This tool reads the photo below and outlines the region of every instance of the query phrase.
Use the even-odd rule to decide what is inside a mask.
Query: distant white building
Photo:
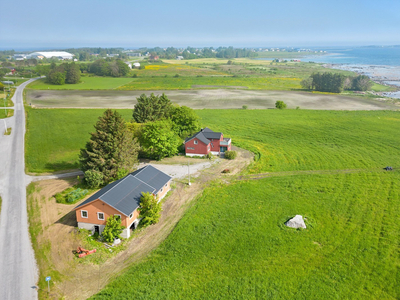
[[[26,54],[16,54],[11,57],[15,60],[22,60],[26,59]]]
[[[133,62],[133,67],[136,68],[140,68],[140,63],[136,62],[134,64]]]
[[[49,59],[54,57],[63,60],[69,60],[73,59],[74,55],[70,53],[63,51],[52,51],[48,52],[35,52],[28,55],[27,54],[27,58],[30,58],[41,59],[45,58]]]
[[[182,60],[185,58],[182,56],[176,56],[176,60]]]

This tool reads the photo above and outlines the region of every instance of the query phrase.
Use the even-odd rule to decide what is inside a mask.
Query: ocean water
[[[300,58],[303,61],[311,61],[320,63],[341,64],[361,65],[390,66],[400,66],[400,46],[393,46],[391,47],[365,47],[343,48],[327,48],[323,49],[329,54],[325,55],[308,56]]]

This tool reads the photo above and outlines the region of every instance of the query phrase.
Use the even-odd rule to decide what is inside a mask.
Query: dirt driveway
[[[263,109],[274,108],[276,100],[281,100],[285,102],[289,108],[294,108],[324,110],[378,110],[400,108],[388,102],[362,98],[329,94],[321,94],[292,91],[243,90],[239,89],[202,89],[198,90],[173,90],[141,91],[119,91],[115,90],[105,91],[70,90],[72,91],[42,90],[27,90],[27,103],[31,103],[34,107],[43,108],[133,108],[136,103],[136,98],[143,93],[148,94],[153,93],[158,94],[165,93],[175,103],[197,109],[209,108],[210,109],[233,109],[242,108],[243,105],[247,105],[249,109]]]
[[[232,175],[236,175],[248,165],[253,159],[253,153],[238,149],[238,157],[234,160],[217,159],[211,163],[202,159],[190,160],[199,168],[196,172],[198,176],[192,180],[192,185],[188,186],[187,181],[183,176],[187,170],[187,158],[180,157],[164,160],[162,164],[155,163],[156,167],[162,166],[175,176],[173,183],[175,187],[171,194],[166,199],[164,203],[161,218],[159,223],[146,228],[128,242],[127,250],[121,252],[101,265],[83,264],[73,257],[72,251],[81,245],[76,237],[76,218],[72,210],[74,206],[58,204],[52,196],[57,192],[61,191],[73,185],[76,179],[57,179],[42,181],[37,184],[36,192],[28,199],[28,205],[35,208],[35,212],[39,212],[40,224],[42,230],[35,242],[41,245],[49,245],[50,253],[40,268],[44,272],[49,269],[56,270],[61,274],[60,279],[55,282],[49,299],[86,299],[97,292],[124,269],[144,258],[149,252],[157,247],[170,233],[191,204],[193,199],[205,188],[210,181],[221,178],[221,184],[227,183]],[[230,174],[224,174],[220,172],[225,169],[230,169]],[[185,172],[180,172],[181,168],[186,170]],[[194,164],[192,170],[195,174]]]

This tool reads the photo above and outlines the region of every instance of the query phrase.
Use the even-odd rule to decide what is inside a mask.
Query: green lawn
[[[400,205],[400,172],[392,173],[375,173],[328,175],[321,176],[311,175],[272,178],[255,181],[239,182],[226,186],[217,183],[205,190],[202,196],[177,225],[166,241],[142,262],[130,268],[92,299],[122,299],[128,295],[133,299],[331,299],[400,299],[399,250],[398,246],[400,225],[396,220]],[[288,229],[283,223],[296,214],[306,216],[308,228],[304,230]]]
[[[28,85],[28,88],[42,90],[52,89],[61,90],[103,90],[114,89],[126,84],[133,80],[130,78],[123,78],[101,77],[91,77],[81,76],[81,83],[76,84],[54,85],[46,83],[44,79],[40,79],[33,82]]]
[[[52,172],[78,168],[78,159],[79,149],[84,147],[90,136],[90,132],[94,131],[94,126],[98,118],[105,110],[101,109],[33,109],[27,108],[26,156],[26,171],[35,173]],[[131,120],[132,110],[118,110],[126,120]]]

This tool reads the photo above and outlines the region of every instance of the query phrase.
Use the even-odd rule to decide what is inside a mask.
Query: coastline
[[[326,63],[322,65],[326,68],[337,69],[355,72],[361,75],[365,75],[369,77],[373,81],[379,84],[390,86],[396,88],[396,91],[390,92],[377,92],[376,95],[378,95],[393,98],[400,99],[400,66],[378,65],[369,65],[347,64],[338,64]]]

